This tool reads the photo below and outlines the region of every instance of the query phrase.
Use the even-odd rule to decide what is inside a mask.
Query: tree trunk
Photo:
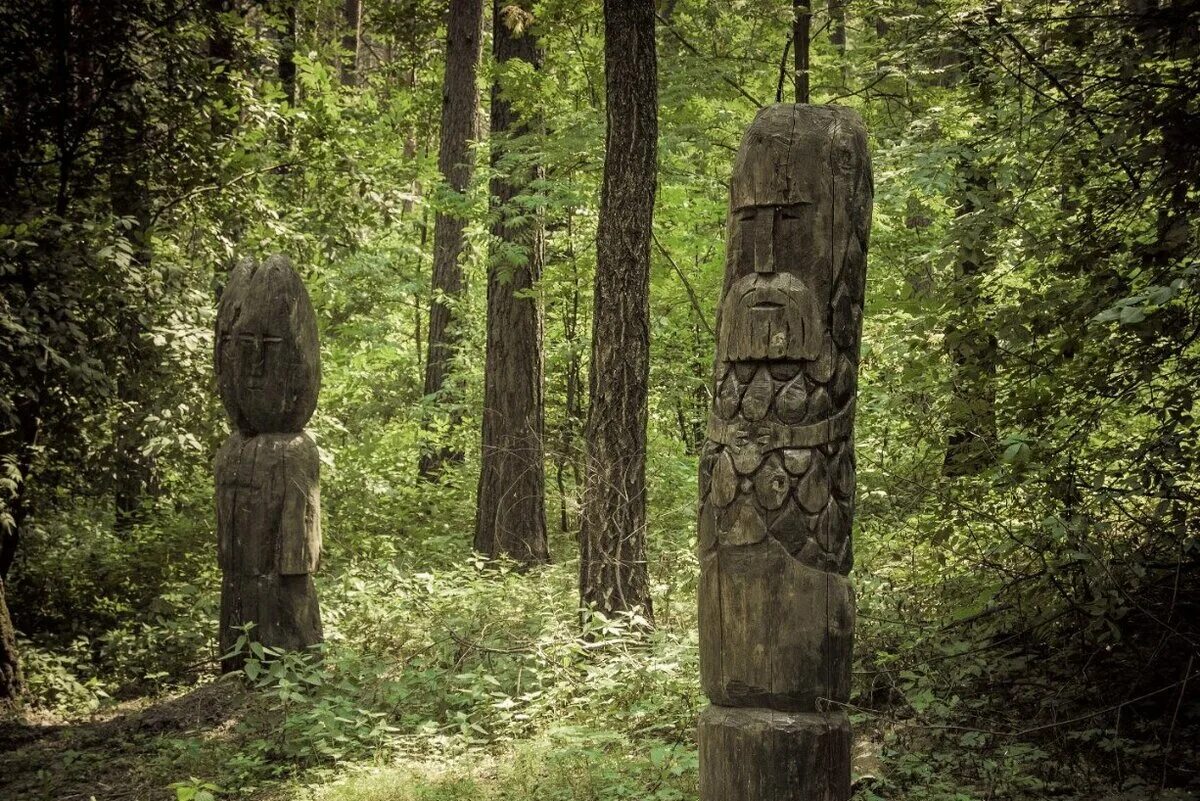
[[[849,63],[847,57],[847,33],[846,12],[847,0],[830,0],[829,6],[830,24],[829,39],[838,52],[839,63],[840,89],[845,90],[849,87]]]
[[[118,531],[125,532],[140,519],[145,496],[154,484],[152,459],[145,455],[144,419],[145,389],[151,385],[149,373],[152,367],[148,343],[144,340],[140,313],[150,305],[150,299],[144,295],[121,310],[120,321],[121,335],[126,352],[116,386],[118,406],[115,438],[114,485],[115,526]],[[146,121],[145,109],[135,92],[136,75],[130,68],[119,87],[124,99],[124,120],[115,126],[109,145],[109,155],[113,165],[110,174],[110,203],[113,215],[131,226],[120,228],[129,243],[132,255],[130,268],[142,275],[141,284],[146,286],[153,255],[150,239],[151,205],[148,163],[144,156]]]
[[[5,600],[5,582],[0,579],[0,710],[20,696],[23,689],[23,680],[18,657],[15,633]]]
[[[809,66],[811,15],[811,0],[793,0],[793,45],[796,97],[796,103],[810,103],[810,94]]]
[[[439,169],[453,192],[462,193],[468,189],[475,169],[469,144],[477,135],[479,93],[477,85],[477,74],[480,62],[483,25],[483,0],[451,0],[448,15],[446,65],[443,85]],[[456,339],[453,322],[453,306],[464,292],[460,259],[464,244],[465,219],[458,215],[439,211],[435,219],[433,275],[424,392],[426,396],[436,396],[442,404],[449,405],[447,382]],[[447,462],[460,462],[462,455],[439,443],[422,454],[420,470],[422,477],[432,477]],[[451,423],[457,422],[458,414],[451,412]]]
[[[582,515],[580,583],[582,604],[608,613],[639,608],[648,621],[653,619],[646,560],[646,498],[645,481],[649,332],[649,276],[651,229],[656,185],[657,92],[654,7],[644,0],[604,0],[607,121],[604,170],[598,230],[584,488]]]
[[[343,85],[358,85],[358,64],[361,41],[361,0],[345,0],[343,10],[345,31],[342,41],[342,48],[344,52],[341,70],[341,81]]]
[[[569,297],[563,298],[562,326],[566,349],[566,365],[563,371],[564,389],[564,406],[555,457],[557,486],[560,500],[560,531],[564,534],[578,529],[569,510],[576,507],[581,487],[581,468],[577,444],[577,433],[583,429],[580,399],[582,392],[582,369],[578,344],[579,312],[581,299],[578,260],[574,247],[573,215],[569,210],[566,217],[566,257],[571,265],[571,287]],[[569,466],[572,479],[570,501],[567,492],[565,478]]]
[[[296,104],[296,67],[295,58],[297,27],[296,6],[295,0],[285,0],[281,9],[284,19],[284,29],[280,42],[278,73],[283,91],[289,106],[294,108]]]
[[[994,261],[991,250],[997,227],[997,209],[991,206],[996,194],[992,177],[993,168],[977,153],[991,140],[994,123],[985,115],[982,133],[969,144],[974,151],[963,158],[958,169],[963,183],[953,235],[956,241],[956,279],[951,291],[951,309],[945,332],[945,342],[953,364],[952,395],[948,411],[948,436],[943,468],[944,475],[957,476],[975,474],[996,461],[997,426],[996,421],[996,377],[998,361],[998,343],[987,316],[987,302],[982,293],[982,284]],[[977,64],[972,51],[960,59],[962,78],[975,93],[980,108],[989,109],[993,102],[990,65]],[[992,4],[985,9],[981,22],[994,27],[1000,8]]]
[[[955,285],[951,289],[952,304],[944,338],[953,364],[952,395],[948,412],[949,431],[943,471],[946,476],[970,475],[996,461],[997,426],[996,421],[996,376],[998,360],[998,342],[985,316],[986,302],[981,296],[981,283],[994,260],[989,251],[995,231],[995,208],[979,207],[976,199],[989,197],[993,193],[987,176],[988,167],[970,158],[959,168],[966,174],[956,225],[957,252]]]
[[[544,258],[544,232],[540,214],[519,201],[531,182],[541,177],[541,168],[502,164],[509,137],[528,133],[534,122],[519,120],[497,81],[492,86],[491,113],[492,163],[498,173],[491,183],[494,245],[489,260],[486,364],[481,457],[474,548],[494,558],[505,554],[526,566],[549,561],[544,496],[543,322],[539,304],[532,291],[540,280]],[[533,20],[524,6],[511,0],[493,0],[493,38],[496,70],[515,58],[540,68],[542,57],[529,25]]]
[[[41,431],[40,408],[37,390],[30,387],[28,395],[18,397],[16,403],[17,429],[13,447],[17,455],[16,465],[18,476],[10,496],[5,499],[5,508],[0,511],[0,704],[16,698],[23,688],[13,627],[4,592],[6,582],[15,559],[23,529],[30,512],[27,488]]]

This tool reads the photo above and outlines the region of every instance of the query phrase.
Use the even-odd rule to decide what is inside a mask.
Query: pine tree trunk
[[[0,709],[20,696],[23,689],[23,681],[19,663],[14,628],[6,605],[4,580],[0,580]]]
[[[345,52],[342,63],[341,74],[341,81],[343,85],[356,85],[358,81],[358,65],[361,40],[361,0],[345,0],[343,10],[345,31],[342,41],[342,47]]]
[[[540,280],[544,258],[544,231],[539,215],[515,202],[541,174],[541,168],[518,166],[515,175],[504,176],[512,168],[501,163],[509,139],[529,132],[532,122],[519,119],[496,81],[492,87],[491,114],[492,165],[499,171],[491,183],[494,223],[491,232],[498,241],[489,259],[485,396],[482,431],[482,461],[478,489],[474,548],[492,557],[506,555],[526,565],[548,562],[544,492],[543,323],[538,301],[530,292]],[[496,68],[515,58],[539,68],[542,60],[535,37],[528,27],[532,20],[523,5],[509,0],[493,0],[493,31]],[[524,262],[516,264],[509,254],[520,249]]]
[[[640,607],[647,620],[652,617],[646,556],[646,500],[645,479],[649,329],[648,297],[651,229],[656,185],[657,97],[654,5],[643,0],[604,0],[607,115],[605,158],[598,232],[583,506],[582,515],[580,584],[582,604],[608,613]]]
[[[829,39],[838,52],[840,84],[840,89],[844,91],[849,85],[849,63],[847,57],[847,15],[846,10],[847,0],[830,0],[829,6],[830,24]]]
[[[295,59],[297,27],[296,4],[295,0],[285,0],[282,9],[285,27],[280,42],[278,73],[283,90],[289,107],[295,108],[296,103],[296,66]]]
[[[145,390],[151,383],[149,373],[152,368],[150,348],[144,338],[140,313],[151,305],[149,296],[143,295],[121,309],[119,322],[125,353],[121,371],[117,378],[117,416],[115,436],[114,485],[115,528],[122,533],[141,519],[145,497],[155,484],[152,458],[145,455],[144,418]],[[123,72],[118,88],[123,100],[124,119],[114,127],[107,146],[112,165],[109,177],[110,203],[113,215],[132,227],[119,229],[130,245],[131,267],[143,276],[142,286],[150,287],[148,278],[153,255],[150,239],[151,212],[150,175],[144,152],[147,126],[145,108],[136,93],[136,73],[130,69]]]
[[[470,141],[477,137],[479,94],[477,84],[477,74],[480,62],[483,22],[483,0],[451,0],[448,13],[446,65],[443,85],[439,169],[452,190],[461,194],[468,189],[474,170]],[[464,242],[465,219],[440,211],[435,218],[433,273],[424,395],[442,396],[445,392],[456,338],[452,316],[452,305],[464,293],[461,259]],[[426,477],[434,476],[447,461],[461,461],[461,455],[440,444],[421,456],[420,473]],[[451,413],[451,423],[457,422],[458,415]]]
[[[810,59],[811,0],[793,0],[793,45],[796,103],[810,103],[810,97],[809,59]]]

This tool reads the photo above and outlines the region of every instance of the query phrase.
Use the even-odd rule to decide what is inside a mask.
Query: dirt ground
[[[204,742],[229,735],[249,701],[249,696],[236,681],[206,684],[181,694],[154,699],[138,699],[120,703],[82,720],[66,721],[20,716],[0,722],[0,799],[7,801],[88,801],[174,799],[169,782],[187,778],[171,771],[177,757],[198,756]]]

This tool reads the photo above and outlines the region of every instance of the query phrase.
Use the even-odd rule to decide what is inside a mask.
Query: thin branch
[[[779,67],[777,87],[775,98],[775,103],[781,103],[783,94],[784,83],[786,75],[787,64],[789,52],[793,41],[793,36],[789,34],[784,47]]]
[[[164,203],[152,216],[151,225],[156,224],[159,218],[172,208],[197,196],[226,189],[256,175],[276,171],[282,168],[295,166],[300,162],[290,161],[264,167],[256,168],[242,173],[222,183],[203,185],[188,191]]]
[[[707,316],[700,305],[694,289],[678,265],[669,253],[658,240],[656,235],[652,233],[652,239],[657,249],[673,268],[686,289],[691,304],[701,322],[710,335],[715,337],[714,330],[708,321]]]
[[[656,16],[662,25],[687,49],[699,58],[708,60],[703,54],[674,28],[669,21],[663,18],[661,14],[656,13]],[[734,89],[745,98],[760,108],[766,105],[758,100],[732,79],[722,73],[718,73],[723,81]]]

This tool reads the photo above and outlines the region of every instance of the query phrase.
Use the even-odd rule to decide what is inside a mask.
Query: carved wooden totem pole
[[[240,632],[235,628],[253,622],[252,638],[266,646],[297,651],[322,640],[318,601],[313,581],[321,547],[318,449],[304,427],[315,409],[320,383],[320,366],[315,313],[301,279],[284,256],[271,256],[262,265],[245,260],[235,268],[219,302],[214,359],[220,396],[235,429],[215,458],[219,563],[223,572],[220,646],[224,654],[232,648]],[[234,658],[225,662],[227,671],[238,668],[243,660]]]
[[[762,109],[743,138],[732,175],[725,283],[719,308],[714,394],[700,470],[699,554],[702,568],[699,605],[702,687],[711,702],[699,719],[701,801],[845,801],[850,795],[851,726],[840,702],[848,701],[855,601],[849,580],[855,477],[853,427],[867,247],[873,189],[865,129],[856,113],[842,107],[784,104]]]

